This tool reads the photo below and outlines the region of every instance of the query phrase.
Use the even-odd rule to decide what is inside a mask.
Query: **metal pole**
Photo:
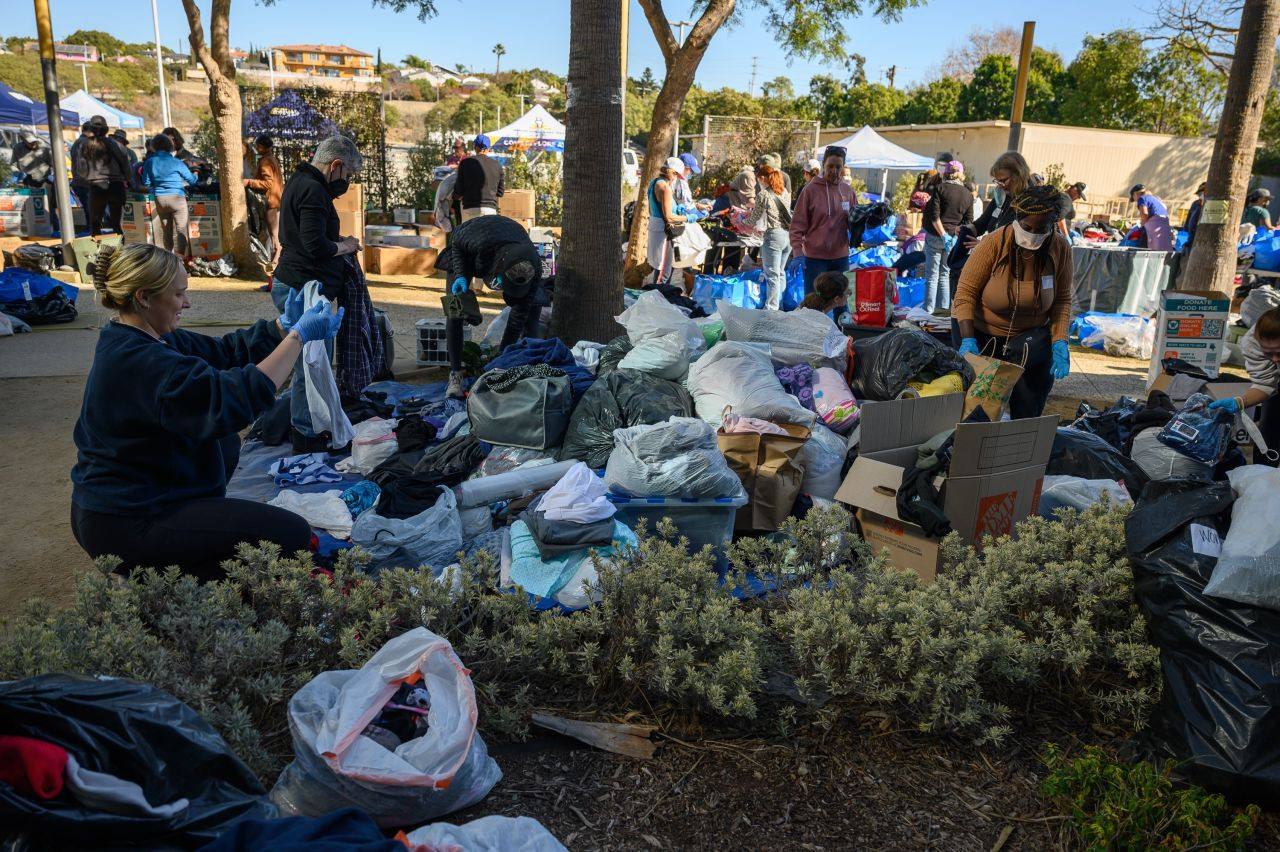
[[[88,93],[87,76],[87,65],[82,63],[81,65],[82,75],[82,86],[85,92]]]
[[[1012,151],[1021,151],[1021,129],[1028,84],[1029,68],[1033,47],[1035,22],[1029,21],[1024,23],[1014,97],[1009,132],[1008,149]]]
[[[60,232],[65,258],[72,258],[70,244],[75,234],[75,225],[70,202],[70,190],[65,157],[63,153],[63,133],[56,70],[53,32],[48,0],[34,0],[41,59],[41,63],[54,172],[56,201],[58,208]]]
[[[710,116],[704,113],[703,123],[702,144],[702,167],[707,167],[709,147],[709,138]]]
[[[163,127],[172,127],[163,61],[163,52],[161,43],[156,0],[151,0],[151,5],[153,21],[160,103],[162,112]]]
[[[269,72],[269,89],[271,97],[274,99],[275,95],[274,68],[274,58],[273,60],[274,49],[269,47],[267,51],[267,57]]]

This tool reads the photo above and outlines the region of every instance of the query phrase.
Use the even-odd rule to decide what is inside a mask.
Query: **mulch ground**
[[[1037,791],[1043,772],[1035,756],[1044,741],[1079,742],[1055,724],[1019,733],[1000,748],[984,748],[888,730],[881,714],[867,714],[863,729],[788,742],[763,740],[675,740],[656,735],[663,745],[652,760],[636,760],[598,751],[561,738],[540,739],[521,746],[498,746],[492,750],[505,776],[482,805],[448,818],[459,823],[491,813],[536,817],[571,850],[718,850],[741,849],[1046,850],[1075,848],[1063,816]],[[1280,818],[1266,814],[1250,848],[1280,849]],[[1098,734],[1091,741],[1107,744],[1108,736]]]

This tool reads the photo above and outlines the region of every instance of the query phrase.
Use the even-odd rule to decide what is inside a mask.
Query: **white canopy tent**
[[[918,155],[893,143],[881,136],[869,126],[864,126],[849,137],[828,144],[845,148],[847,153],[845,164],[851,169],[880,170],[882,174],[881,196],[886,194],[889,171],[918,170],[934,168],[934,157]]]
[[[70,95],[61,99],[62,106],[79,114],[83,121],[94,115],[102,115],[110,128],[142,129],[144,125],[143,118],[125,112],[110,106],[81,89]]]
[[[521,117],[504,127],[488,133],[493,147],[497,149],[509,149],[538,152],[552,151],[563,152],[566,129],[564,125],[556,119],[541,105],[535,105]]]

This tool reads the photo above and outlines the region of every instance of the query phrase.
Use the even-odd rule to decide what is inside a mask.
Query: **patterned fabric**
[[[386,358],[363,271],[351,254],[344,258],[345,272],[342,289],[338,298],[338,304],[345,309],[345,316],[336,338],[337,367],[335,376],[340,394],[343,398],[355,398],[373,381],[373,377]]]
[[[532,364],[514,367],[507,369],[492,370],[487,373],[486,385],[490,390],[501,393],[511,389],[521,380],[529,378],[555,378],[567,376],[566,371],[543,364]]]

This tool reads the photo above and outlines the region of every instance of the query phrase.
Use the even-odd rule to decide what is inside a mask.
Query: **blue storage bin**
[[[717,568],[727,565],[726,549],[732,538],[737,511],[749,502],[744,490],[735,496],[705,499],[649,497],[632,498],[609,493],[606,498],[617,506],[616,519],[634,530],[640,519],[645,519],[647,532],[653,533],[661,519],[670,517],[678,532],[688,541],[688,552],[692,554],[701,550],[704,545],[711,545],[716,555]]]

